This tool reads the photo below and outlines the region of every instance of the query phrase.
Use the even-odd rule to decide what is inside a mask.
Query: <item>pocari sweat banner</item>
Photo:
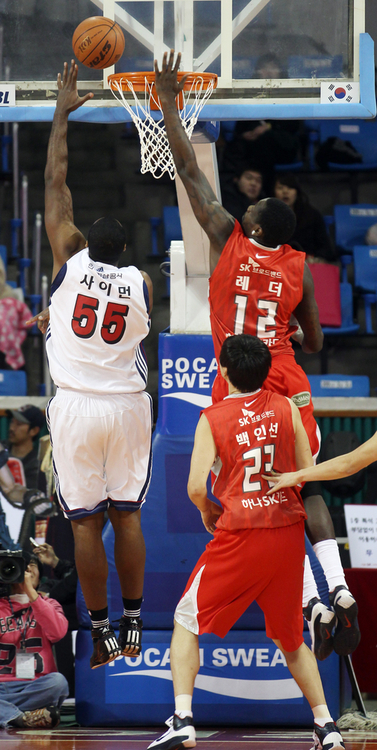
[[[212,387],[217,371],[217,364],[215,359],[212,339],[211,335],[194,335],[162,333],[159,337],[159,411],[157,427],[161,433],[178,434],[190,434],[194,433],[201,410],[211,405],[211,395]]]

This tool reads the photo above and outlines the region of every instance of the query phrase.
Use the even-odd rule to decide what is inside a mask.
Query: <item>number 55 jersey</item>
[[[307,516],[297,487],[285,489],[268,496],[269,484],[262,476],[274,470],[280,472],[295,471],[295,436],[293,427],[291,406],[286,397],[264,390],[249,394],[233,394],[204,410],[210,426],[217,452],[217,459],[212,470],[216,477],[212,490],[225,510],[216,523],[217,528],[229,531],[251,528],[272,528],[288,526],[296,523]]]
[[[46,334],[46,347],[51,375],[55,384],[62,388],[98,393],[135,393],[144,389],[147,381],[147,364],[141,342],[148,334],[150,327],[148,290],[141,272],[134,266],[120,268],[90,259],[87,247],[68,260],[60,270],[52,283],[50,306],[50,322]]]

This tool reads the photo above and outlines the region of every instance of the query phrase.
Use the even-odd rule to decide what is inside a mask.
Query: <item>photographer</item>
[[[0,661],[0,726],[8,728],[14,727],[29,728],[42,727],[52,729],[58,725],[60,705],[68,695],[68,685],[64,676],[57,672],[52,649],[52,644],[60,640],[67,632],[68,624],[61,607],[54,599],[46,598],[37,592],[42,568],[41,562],[36,556],[23,552],[22,555],[27,564],[23,582],[11,583],[9,594],[0,597],[0,649],[2,657]],[[18,556],[16,563],[20,564],[21,553],[9,553]]]

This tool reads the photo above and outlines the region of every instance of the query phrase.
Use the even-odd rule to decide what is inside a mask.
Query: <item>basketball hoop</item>
[[[159,178],[167,171],[171,179],[175,179],[176,171],[165,128],[161,103],[155,91],[155,71],[142,72],[117,73],[108,76],[108,83],[115,97],[125,108],[130,115],[138,131],[141,150],[141,173],[151,172],[155,178]],[[188,75],[182,91],[177,97],[177,106],[182,124],[190,140],[200,112],[217,85],[217,75],[210,73],[191,73],[177,72],[177,78],[179,82],[183,76]],[[126,91],[132,93],[134,106],[123,96]],[[158,112],[162,115],[161,119],[154,119],[152,112]],[[138,92],[144,92],[144,102],[139,101]]]

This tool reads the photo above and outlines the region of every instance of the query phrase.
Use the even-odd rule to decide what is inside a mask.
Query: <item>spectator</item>
[[[222,159],[222,170],[225,174],[239,171],[244,164],[252,163],[263,174],[263,183],[267,192],[273,190],[275,164],[289,164],[296,161],[298,157],[299,141],[299,123],[295,121],[256,121],[237,121],[234,133],[234,140],[225,146]]]
[[[336,260],[336,254],[331,242],[322,216],[319,211],[310,204],[308,198],[302,189],[295,175],[289,173],[279,175],[275,182],[274,191],[275,197],[281,200],[293,210],[296,216],[296,228],[292,236],[291,240],[301,245],[306,254],[306,258],[307,262],[331,262]]]
[[[225,145],[222,157],[222,171],[226,174],[239,174],[245,164],[251,164],[263,174],[263,186],[269,194],[273,188],[275,164],[288,164],[297,161],[300,143],[299,134],[301,124],[297,121],[262,120],[240,121],[236,123],[233,140]],[[288,78],[288,73],[283,68],[275,54],[267,53],[258,58],[254,72],[254,78],[265,79]]]
[[[76,609],[77,573],[75,565],[73,561],[59,559],[54,549],[50,544],[45,543],[33,548],[33,552],[44,566],[49,566],[52,571],[52,577],[43,580],[37,591],[46,593],[60,604],[68,621],[68,633],[55,645],[55,651],[58,669],[68,680],[70,696],[74,696],[74,658],[72,644],[72,632],[79,629]]]
[[[3,261],[0,256],[0,300],[7,298],[14,298],[18,299],[18,292],[11,286],[7,282],[7,276],[5,266]]]
[[[6,273],[3,261],[0,257],[0,318],[1,322],[0,331],[0,369],[13,370],[24,368],[25,362],[21,347],[27,335],[27,330],[26,322],[30,319],[32,314],[26,304],[16,297],[16,291],[6,283]]]
[[[244,214],[249,206],[256,203],[261,197],[263,177],[260,170],[250,165],[249,167],[241,166],[236,175],[231,181],[225,182],[222,186],[222,204],[226,210],[230,212],[240,223]]]
[[[30,519],[30,511],[22,518],[20,515],[19,525],[15,527],[13,522],[12,536],[10,533],[6,519],[6,515],[2,507],[5,499],[11,506],[23,511],[29,508],[37,515],[51,508],[51,501],[43,502],[35,506],[34,501],[40,498],[46,499],[42,493],[35,489],[29,489],[25,486],[16,482],[14,477],[7,463],[9,452],[0,442],[0,548],[7,550],[13,550],[18,549],[24,545],[15,541],[16,538],[23,537],[23,543],[29,537],[28,530]]]
[[[52,649],[52,644],[60,640],[67,631],[68,624],[61,607],[54,599],[44,597],[37,592],[42,566],[37,557],[23,553],[28,562],[23,582],[11,584],[10,594],[0,598],[0,620],[1,624],[0,649],[8,654],[6,665],[0,668],[0,727],[43,728],[53,729],[59,722],[59,709],[63,701],[68,695],[68,686],[65,677],[57,672]],[[30,646],[34,648],[34,653],[30,654]]]
[[[257,59],[254,74],[254,78],[265,79],[288,78],[288,73],[282,66],[276,54],[268,52],[262,55]]]
[[[365,239],[365,244],[370,245],[377,245],[377,224],[372,224],[374,225],[370,226],[366,234]]]
[[[72,630],[77,629],[78,625],[76,610],[77,573],[74,562],[60,559],[55,553],[54,549],[50,544],[44,543],[33,549],[33,553],[43,565],[47,565],[51,567],[53,572],[53,577],[42,582],[39,587],[39,591],[48,594],[62,605],[65,614],[68,620],[72,621]]]
[[[23,485],[30,489],[38,486],[39,467],[38,452],[38,448],[35,444],[35,440],[39,434],[41,429],[45,424],[45,418],[43,413],[38,407],[28,404],[16,410],[12,410],[8,411],[8,416],[11,416],[8,435],[9,449],[9,456],[8,465],[15,479],[16,483]]]

